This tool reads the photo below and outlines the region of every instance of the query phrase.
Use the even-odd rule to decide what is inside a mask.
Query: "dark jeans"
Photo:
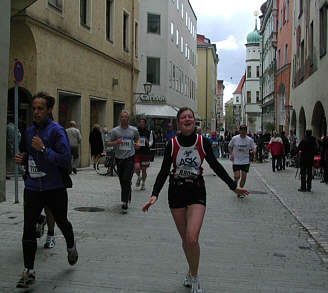
[[[35,256],[37,248],[36,233],[36,224],[39,219],[42,210],[46,205],[51,211],[57,225],[62,232],[66,240],[67,248],[73,247],[74,243],[74,235],[71,223],[68,221],[67,216],[68,198],[66,189],[62,189],[38,192],[25,189],[24,192],[24,229],[22,242],[25,268],[33,269],[34,265]]]
[[[116,157],[117,170],[121,187],[121,201],[125,203],[130,202],[131,200],[131,184],[134,171],[134,156],[133,156],[126,159],[117,159]]]
[[[311,190],[312,176],[312,165],[301,165],[300,169],[301,181],[301,189],[306,190]]]
[[[283,170],[285,170],[286,164],[286,154],[282,154],[281,157],[281,166]]]
[[[281,159],[280,155],[274,155],[276,156],[272,156],[272,170],[275,171],[276,166],[277,168],[277,170],[281,170]]]
[[[324,160],[323,165],[323,181],[327,183],[328,183],[328,160]]]

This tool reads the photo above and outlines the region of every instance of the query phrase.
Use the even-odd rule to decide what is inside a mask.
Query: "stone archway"
[[[277,107],[276,111],[277,115],[277,129],[279,129],[284,130],[285,126],[286,112],[285,106],[286,102],[285,85],[284,84],[280,84],[278,91],[277,100]]]
[[[313,132],[313,136],[317,137],[318,136],[326,135],[327,131],[327,125],[325,113],[324,109],[321,102],[318,101],[315,105],[313,111],[312,115],[312,119],[311,124]]]
[[[305,112],[303,107],[301,107],[299,115],[298,133],[299,141],[303,139],[305,135],[306,125],[306,121]]]

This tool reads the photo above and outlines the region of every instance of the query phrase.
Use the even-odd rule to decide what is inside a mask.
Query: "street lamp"
[[[148,82],[147,82],[145,83],[144,84],[144,90],[146,95],[148,95],[151,91],[152,87],[152,83]]]

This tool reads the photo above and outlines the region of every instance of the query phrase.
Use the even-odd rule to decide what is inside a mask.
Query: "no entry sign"
[[[23,64],[19,61],[16,61],[14,64],[14,75],[15,81],[19,83],[20,82],[23,80],[24,74]]]

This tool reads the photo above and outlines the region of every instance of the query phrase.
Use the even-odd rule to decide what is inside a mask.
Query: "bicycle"
[[[96,170],[97,174],[105,176],[114,176],[114,172],[117,175],[116,163],[115,158],[114,150],[111,150],[104,153],[97,159],[96,164]]]

